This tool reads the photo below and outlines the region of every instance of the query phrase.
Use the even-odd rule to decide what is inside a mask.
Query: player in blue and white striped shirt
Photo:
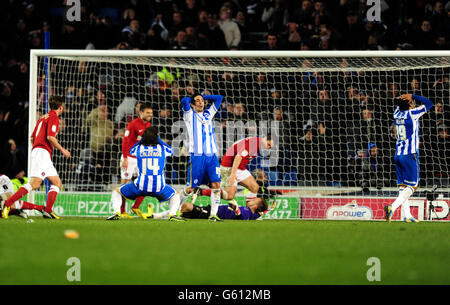
[[[396,151],[394,160],[396,165],[397,183],[399,187],[399,195],[392,205],[385,206],[386,218],[390,223],[393,214],[397,208],[401,205],[403,210],[404,222],[419,222],[413,217],[410,212],[408,199],[418,187],[420,178],[419,157],[418,159],[419,147],[419,118],[428,111],[430,110],[433,105],[431,101],[424,97],[412,94],[404,94],[399,97],[398,106],[394,112],[394,116],[397,133],[397,138]],[[415,107],[415,100],[421,102],[422,105]]]
[[[139,171],[138,177],[134,181],[122,185],[113,191],[111,199],[114,214],[106,219],[111,220],[117,220],[121,217],[120,208],[123,202],[127,199],[133,200],[140,196],[149,196],[157,198],[161,202],[169,201],[169,220],[176,221],[182,221],[185,219],[175,216],[180,206],[180,197],[173,187],[165,183],[164,167],[167,157],[173,155],[173,149],[159,138],[156,127],[153,126],[148,128],[144,131],[143,138],[130,149],[130,154],[136,157]]]
[[[185,201],[188,195],[199,185],[211,183],[212,192],[211,195],[211,208],[210,221],[222,221],[217,215],[217,211],[220,201],[220,165],[216,154],[218,150],[215,135],[213,124],[213,118],[220,106],[224,96],[218,95],[207,95],[195,94],[191,97],[184,97],[181,101],[183,112],[183,119],[186,126],[188,137],[188,151],[190,154],[190,158],[187,175],[187,187],[181,193],[181,204]],[[205,109],[205,101],[212,101],[212,105]]]

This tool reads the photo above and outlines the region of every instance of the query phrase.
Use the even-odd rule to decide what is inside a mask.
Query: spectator
[[[95,176],[94,181],[97,183],[110,183],[112,153],[112,144],[114,133],[114,123],[108,119],[108,109],[106,105],[100,105],[89,114],[83,127],[84,132],[88,132],[90,136],[89,148],[91,149],[93,159],[93,163],[95,166]]]
[[[184,22],[182,13],[180,12],[174,12],[172,16],[172,24],[170,25],[168,29],[169,31],[169,38],[171,38],[171,39],[176,36],[178,32],[183,31],[184,31],[187,26],[186,22]]]
[[[389,183],[389,181],[385,181],[385,176],[384,162],[382,158],[380,150],[376,143],[370,142],[368,145],[366,152],[358,156],[359,165],[356,170],[357,172],[356,180],[359,181],[364,193],[369,192],[369,188],[375,188],[380,189],[385,186],[386,182]]]
[[[186,32],[182,31],[179,31],[176,36],[173,40],[172,42],[171,49],[176,50],[188,50],[189,48],[188,44],[186,42]]]
[[[241,41],[241,34],[238,25],[232,19],[232,14],[231,9],[224,6],[220,11],[220,19],[218,23],[225,36],[226,43],[228,48],[234,47],[238,47]]]
[[[285,26],[288,22],[289,15],[285,3],[285,1],[281,0],[274,0],[276,1],[263,2],[263,6],[264,6],[261,18],[261,20],[266,26],[267,31],[272,32],[276,34],[280,34]]]
[[[198,31],[198,35],[203,40],[202,44],[203,48],[214,50],[223,50],[228,49],[227,43],[225,38],[225,34],[217,23],[217,18],[216,14],[208,14],[207,19],[207,24],[200,24]]]
[[[3,164],[2,173],[10,177],[15,177],[17,173],[26,170],[27,159],[23,151],[19,150],[14,139],[9,139],[3,149],[4,155],[1,159]]]
[[[280,48],[279,49],[278,36],[273,33],[269,33],[267,36],[267,45],[265,49],[268,50],[279,50]]]

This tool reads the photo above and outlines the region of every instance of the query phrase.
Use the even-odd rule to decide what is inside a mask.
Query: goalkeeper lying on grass
[[[249,200],[244,208],[237,205],[236,201],[232,201],[228,204],[219,205],[218,209],[217,216],[223,219],[246,220],[255,220],[259,218],[268,211],[268,205],[267,201],[268,197],[260,197]],[[199,219],[208,219],[210,214],[211,207],[210,205],[203,207],[194,204],[190,202],[184,202],[180,210],[182,218]],[[168,211],[160,213],[154,213],[152,218],[159,219],[167,218],[168,215]],[[269,207],[273,209],[273,206]]]

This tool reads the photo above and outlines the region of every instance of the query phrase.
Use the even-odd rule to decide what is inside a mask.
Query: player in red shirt
[[[17,215],[23,218],[29,217],[22,210],[37,210],[42,212],[45,206],[37,205],[28,202],[19,200],[13,203],[10,210],[9,215]],[[3,200],[7,200],[13,195],[14,189],[13,185],[11,181],[7,176],[0,174],[0,198],[1,196],[0,205],[0,211],[4,210],[3,209]]]
[[[142,137],[145,129],[151,126],[151,120],[153,116],[153,111],[149,103],[141,103],[139,111],[139,116],[129,123],[126,128],[123,139],[122,144],[121,167],[121,185],[130,182],[132,178],[138,175],[138,169],[136,157],[130,155],[129,151]],[[145,197],[138,197],[132,207],[132,211],[142,218],[147,219],[146,215],[141,212],[139,208]],[[127,215],[125,204],[121,205],[121,217],[132,218],[128,213]]]
[[[52,96],[49,100],[49,104],[51,111],[46,115],[39,119],[34,129],[30,139],[32,144],[31,161],[30,182],[23,186],[6,201],[2,213],[3,218],[7,219],[11,205],[31,191],[38,189],[41,185],[43,180],[46,179],[50,182],[51,186],[47,196],[46,208],[42,211],[44,218],[59,219],[60,217],[55,214],[52,209],[59,191],[62,186],[61,180],[52,162],[52,155],[53,147],[59,150],[66,158],[70,158],[70,152],[61,146],[56,137],[59,126],[59,117],[65,110],[64,97]]]
[[[259,185],[255,179],[247,169],[246,167],[251,160],[256,157],[261,149],[271,149],[275,145],[270,135],[263,137],[255,137],[245,138],[235,143],[228,148],[224,156],[223,156],[220,168],[221,174],[221,188],[222,190],[221,195],[222,199],[229,200],[233,200],[236,193],[238,184],[246,188],[252,193],[260,195],[264,191],[264,187]],[[200,191],[202,196],[209,196],[211,191],[210,189],[202,190],[195,190]],[[193,197],[193,203],[196,199],[196,196]]]

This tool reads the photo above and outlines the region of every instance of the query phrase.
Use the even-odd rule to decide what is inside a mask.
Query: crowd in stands
[[[113,182],[119,171],[118,159],[124,127],[136,114],[138,103],[147,100],[154,101],[152,124],[160,127],[162,134],[172,143],[172,126],[181,119],[179,100],[197,90],[224,95],[225,99],[216,119],[225,131],[229,122],[272,120],[280,122],[279,161],[275,167],[264,164],[264,157],[252,161],[251,168],[265,168],[270,183],[277,185],[311,185],[379,187],[395,185],[392,154],[395,144],[395,129],[391,118],[393,98],[407,92],[419,93],[431,99],[435,105],[423,122],[421,159],[423,176],[428,183],[448,183],[450,168],[448,149],[449,129],[449,69],[420,69],[407,74],[379,73],[376,80],[363,72],[331,73],[204,73],[166,68],[146,71],[141,83],[132,85],[114,83],[111,79],[131,79],[125,75],[113,75],[106,73],[107,65],[78,62],[73,83],[53,84],[66,99],[69,111],[63,116],[58,137],[74,151],[67,173],[60,172],[64,180],[84,181],[88,184],[105,184]],[[28,138],[29,49],[44,48],[44,31],[51,32],[51,49],[207,50],[365,50],[447,50],[449,45],[450,21],[450,1],[381,1],[381,21],[368,21],[366,13],[369,7],[366,0],[313,1],[309,0],[242,0],[220,1],[181,0],[117,1],[81,1],[81,21],[68,22],[65,17],[68,10],[64,1],[0,1],[0,25],[3,35],[0,41],[0,118],[1,172],[13,178],[26,178]],[[168,178],[174,183],[184,183],[185,159],[181,157],[170,164]],[[70,79],[60,67],[56,67],[52,79]],[[62,156],[55,154],[55,164],[64,164]],[[74,134],[79,134],[82,141],[74,141]]]

